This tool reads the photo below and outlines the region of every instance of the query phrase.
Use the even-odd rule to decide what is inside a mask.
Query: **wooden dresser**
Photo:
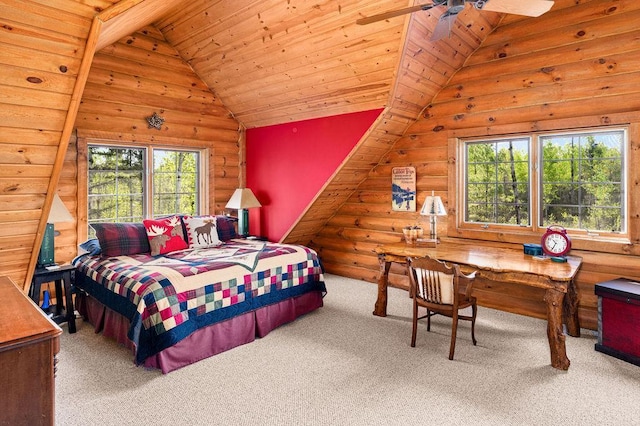
[[[28,297],[7,277],[0,277],[0,393],[0,425],[53,425],[55,408],[55,357],[60,347],[59,337],[62,332],[59,326],[49,319],[35,303]]]

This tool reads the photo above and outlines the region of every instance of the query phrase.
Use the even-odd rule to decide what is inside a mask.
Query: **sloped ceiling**
[[[422,63],[435,66],[412,71],[424,73],[411,78],[428,81],[431,94],[435,94],[452,75],[451,65],[459,66],[498,22],[500,15],[489,12],[478,13],[469,4],[458,20],[451,38],[435,43],[429,43],[428,39],[443,8],[407,15],[368,25],[356,25],[357,19],[379,13],[414,5],[414,1],[400,0],[320,0],[316,1],[294,0],[219,1],[198,0],[179,4],[155,22],[156,26],[202,79],[244,126],[250,128],[365,110],[388,107],[397,96],[397,79],[402,72],[400,66],[415,68],[417,64],[408,64],[406,54],[414,55],[418,52],[439,57],[436,61]],[[416,94],[401,93],[407,102],[416,102]],[[419,97],[420,109],[429,104],[430,96]],[[406,39],[410,20],[418,21]]]
[[[400,16],[366,25],[356,25],[357,19],[420,4],[430,4],[423,0],[241,0],[120,0],[100,13],[101,31],[97,44],[98,51],[152,23],[240,122],[247,128],[251,128],[347,113],[389,107],[395,102],[409,103],[409,118],[416,119],[415,110],[424,108],[467,58],[502,19],[502,15],[486,11],[479,12],[468,3],[452,27],[450,37],[432,43],[429,39],[445,6]],[[422,87],[407,91],[403,77],[419,81]]]

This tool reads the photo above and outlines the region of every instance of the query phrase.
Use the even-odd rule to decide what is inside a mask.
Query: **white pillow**
[[[189,216],[184,216],[183,220],[186,225],[189,248],[203,248],[221,245],[218,235],[215,216],[197,216],[193,217]]]

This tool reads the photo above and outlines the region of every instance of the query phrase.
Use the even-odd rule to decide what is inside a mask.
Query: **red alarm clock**
[[[542,249],[545,254],[549,256],[565,256],[571,249],[571,240],[567,233],[566,229],[557,225],[553,225],[548,227],[541,240]]]

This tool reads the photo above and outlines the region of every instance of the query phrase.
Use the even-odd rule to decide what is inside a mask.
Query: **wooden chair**
[[[475,322],[477,311],[476,299],[470,296],[475,274],[464,275],[460,270],[459,265],[446,263],[427,257],[421,258],[409,258],[408,262],[410,274],[411,292],[413,303],[413,328],[411,346],[415,347],[418,319],[427,318],[427,330],[430,331],[431,316],[438,314],[444,315],[452,318],[452,330],[449,359],[453,361],[457,331],[458,320],[464,320],[471,321],[471,332],[473,344],[477,343],[475,336]],[[472,306],[472,316],[460,315],[459,311]],[[418,317],[418,307],[423,307],[427,309],[426,315]]]

